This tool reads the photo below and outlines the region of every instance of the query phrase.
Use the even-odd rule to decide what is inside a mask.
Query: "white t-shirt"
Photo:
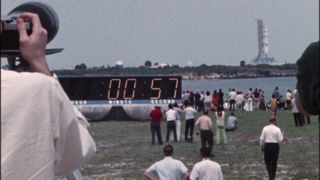
[[[172,121],[176,120],[177,116],[177,111],[176,111],[173,109],[169,109],[166,113],[166,117],[167,121]]]
[[[195,115],[197,112],[193,107],[189,106],[186,108],[185,108],[183,112],[185,113],[185,118],[186,120],[190,119],[194,119],[195,117]]]
[[[263,145],[265,143],[278,143],[282,141],[283,140],[283,136],[279,127],[275,126],[274,124],[270,124],[270,125],[264,127],[261,134],[260,139],[260,145]]]
[[[223,180],[223,176],[220,165],[217,163],[208,159],[203,159],[203,160],[195,164],[190,174],[190,180]]]
[[[54,179],[54,175],[59,175],[64,176],[87,163],[91,159],[95,153],[96,149],[95,143],[86,128],[80,124],[75,113],[72,105],[57,80],[51,77],[38,73],[18,73],[13,71],[1,70],[1,179]]]
[[[204,102],[207,103],[212,102],[212,97],[210,93],[209,95],[205,95],[204,98]]]
[[[156,177],[159,177],[160,180],[175,180],[182,179],[183,175],[188,171],[187,167],[180,161],[172,158],[173,157],[168,156],[164,158],[164,159],[157,162],[150,166],[146,171]]]
[[[231,100],[235,100],[235,99],[237,95],[238,94],[234,91],[231,91],[229,94]]]

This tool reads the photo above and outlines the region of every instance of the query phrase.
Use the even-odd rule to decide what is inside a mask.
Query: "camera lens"
[[[48,33],[48,42],[50,42],[54,37],[57,33],[59,28],[59,22],[58,17],[56,13],[53,8],[48,5],[44,3],[36,2],[29,2],[22,4],[15,8],[10,12],[8,13],[8,17],[16,16],[20,14],[22,12],[29,12],[33,13],[38,14],[39,17],[42,25],[47,31]]]

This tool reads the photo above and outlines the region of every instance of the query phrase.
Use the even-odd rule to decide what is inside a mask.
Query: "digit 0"
[[[128,79],[125,81],[124,94],[124,99],[133,99],[135,97],[136,83],[136,79]]]
[[[118,99],[119,95],[120,88],[121,82],[121,80],[120,79],[111,79],[109,82],[108,98],[109,99],[115,100]]]

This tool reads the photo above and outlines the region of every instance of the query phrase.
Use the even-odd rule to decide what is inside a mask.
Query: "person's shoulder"
[[[10,82],[14,83],[17,82],[24,85],[24,87],[28,86],[28,85],[33,87],[35,90],[37,86],[38,87],[42,89],[46,88],[47,87],[51,87],[57,85],[57,80],[56,80],[52,77],[39,73],[33,72],[18,72],[7,70],[1,70],[1,78],[2,82],[7,83],[5,82]]]

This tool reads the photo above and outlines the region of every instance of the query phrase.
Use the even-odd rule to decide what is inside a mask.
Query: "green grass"
[[[103,122],[92,122],[89,130],[97,143],[97,152],[95,158],[87,166],[82,169],[82,173],[86,179],[144,179],[142,174],[153,162],[163,159],[162,146],[158,145],[151,145],[151,134],[148,122],[124,121],[105,121]],[[259,111],[260,112],[244,112],[239,122],[239,128],[234,132],[227,132],[228,145],[214,145],[213,149],[215,156],[213,160],[217,162],[221,165],[225,179],[263,179],[267,177],[262,153],[259,146],[259,139],[262,128],[268,124],[268,119],[271,113]],[[277,177],[281,179],[319,179],[319,120],[317,116],[311,117],[311,124],[300,127],[295,127],[291,111],[278,111],[278,126],[285,131],[285,140],[280,146],[280,152],[278,164]],[[195,139],[194,143],[180,142],[170,142],[175,148],[174,158],[184,161],[190,172],[195,162],[200,160],[199,152],[200,144],[199,136],[195,135]],[[164,140],[166,131],[165,122],[162,122],[162,136]],[[182,140],[184,132],[184,120],[182,123]],[[209,116],[213,117],[212,112]]]

